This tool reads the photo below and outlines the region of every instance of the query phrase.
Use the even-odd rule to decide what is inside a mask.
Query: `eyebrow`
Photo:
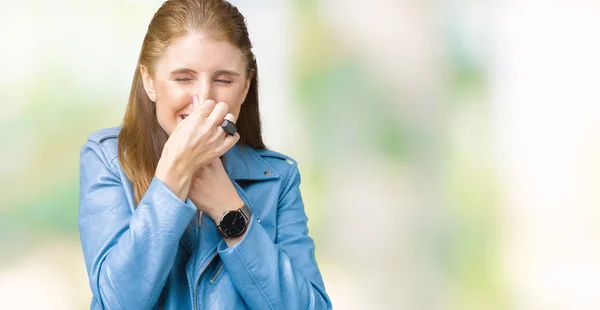
[[[196,74],[196,71],[193,70],[188,68],[179,68],[175,70],[173,70],[170,74],[170,75],[174,75],[182,73],[187,73]]]
[[[196,74],[197,72],[196,71],[189,68],[179,68],[175,70],[173,70],[170,74],[171,76],[179,74],[184,73]],[[214,74],[215,76],[223,74],[226,74],[234,76],[239,76],[240,74],[234,71],[225,69],[219,69],[221,70],[217,70]]]
[[[226,74],[234,76],[239,76],[240,74],[236,72],[231,70],[221,69],[219,70],[217,70],[214,75],[216,76],[217,75]]]

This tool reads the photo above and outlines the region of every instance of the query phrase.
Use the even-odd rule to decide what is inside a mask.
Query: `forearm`
[[[100,297],[102,304],[108,308],[135,308],[142,309],[150,307],[156,303],[173,263],[180,238],[196,211],[194,207],[184,203],[170,191],[163,182],[155,178],[151,184],[146,194],[136,209],[120,230],[112,233],[116,235],[109,240],[95,256],[90,274],[90,278],[94,294]],[[93,235],[84,232],[86,238],[93,238]],[[104,223],[108,228],[116,223]]]
[[[232,276],[232,280],[251,309],[330,309],[331,305],[323,286],[321,277],[315,265],[308,261],[293,264],[290,258],[280,246],[272,242],[262,226],[252,217],[251,223],[244,237],[234,245],[228,248],[223,243],[218,250],[227,271]],[[313,250],[312,240],[304,235],[296,246],[303,246],[309,251]]]

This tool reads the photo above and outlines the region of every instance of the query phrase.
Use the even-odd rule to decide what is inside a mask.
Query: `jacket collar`
[[[278,178],[278,175],[253,148],[238,143],[225,153],[223,157],[224,167],[231,179],[236,180],[265,180]]]

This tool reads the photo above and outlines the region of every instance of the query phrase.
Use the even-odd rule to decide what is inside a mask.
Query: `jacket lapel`
[[[229,150],[223,157],[224,168],[232,180],[265,180],[277,178],[276,174],[270,173],[272,169],[271,169],[260,155],[253,149],[247,146],[237,144]]]

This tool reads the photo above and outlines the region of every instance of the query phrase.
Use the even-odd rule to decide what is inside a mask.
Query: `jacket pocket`
[[[211,277],[209,281],[212,284],[216,284],[220,278],[220,277],[224,270],[224,265],[222,261],[220,259],[213,275]]]

